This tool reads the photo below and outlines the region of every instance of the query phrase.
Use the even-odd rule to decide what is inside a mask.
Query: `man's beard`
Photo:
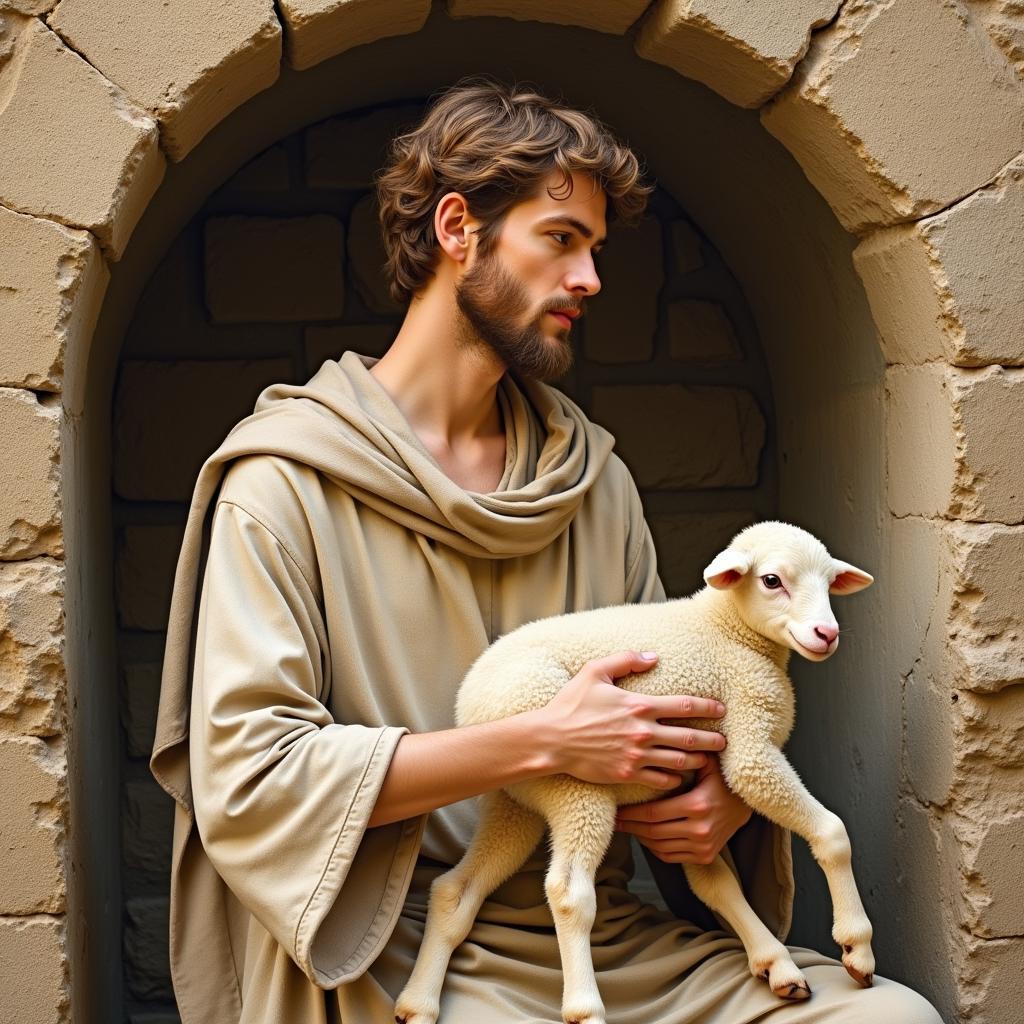
[[[573,363],[574,353],[569,341],[569,327],[559,331],[556,340],[546,338],[541,328],[542,317],[550,310],[579,310],[581,304],[564,301],[546,303],[535,320],[523,325],[521,319],[530,304],[525,290],[514,274],[493,255],[479,259],[456,286],[456,301],[471,330],[465,331],[471,342],[477,338],[487,345],[513,374],[529,380],[547,381],[555,379],[566,373]]]

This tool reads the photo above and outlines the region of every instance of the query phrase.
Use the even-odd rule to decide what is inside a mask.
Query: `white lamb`
[[[500,638],[477,659],[460,686],[455,714],[459,725],[490,721],[543,706],[591,660],[621,650],[652,650],[660,654],[656,668],[618,680],[622,688],[645,695],[687,695],[720,699],[728,709],[722,720],[685,720],[687,726],[723,732],[728,742],[720,757],[725,782],[755,811],[806,839],[827,878],[834,909],[833,937],[842,946],[845,969],[863,986],[871,986],[875,962],[870,945],[872,930],[852,875],[850,843],[843,822],[808,793],[781,750],[794,724],[794,696],[786,670],[791,650],[812,661],[823,661],[836,651],[839,632],[828,597],[853,593],[872,584],[872,576],[832,557],[814,536],[787,523],[763,522],[745,529],[705,569],[706,587],[690,597],[656,604],[611,607],[533,621]],[[424,940],[411,978],[396,1002],[396,1022],[434,1024],[450,954],[467,936],[484,898],[522,866],[548,825],[552,854],[544,885],[556,928],[564,975],[562,1015],[566,1024],[604,1024],[605,1014],[593,968],[589,938],[595,915],[594,876],[612,838],[617,805],[641,802],[665,793],[637,784],[597,785],[562,774],[517,783],[482,797],[479,827],[462,861],[432,884]],[[808,999],[811,989],[784,946],[756,916],[721,856],[708,865],[683,865],[692,891],[730,924],[747,949],[749,969],[783,999]]]

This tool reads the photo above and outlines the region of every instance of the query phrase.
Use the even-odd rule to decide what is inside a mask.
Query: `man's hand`
[[[752,811],[742,800],[728,789],[722,776],[717,756],[709,753],[706,765],[698,770],[696,784],[689,792],[646,803],[621,807],[617,819],[618,830],[636,835],[640,843],[652,851],[661,861],[672,863],[710,864],[738,829],[750,819]]]

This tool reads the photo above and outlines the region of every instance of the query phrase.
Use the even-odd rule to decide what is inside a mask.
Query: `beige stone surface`
[[[263,321],[282,322],[340,318],[344,300],[344,277],[343,272],[344,232],[341,222],[332,216],[319,214],[286,218],[230,216],[209,218],[205,226],[205,285],[207,306],[215,323]]]
[[[757,484],[760,455],[765,441],[765,421],[753,395],[742,389],[719,387],[689,387],[681,385],[594,387],[590,409],[594,419],[609,429],[617,440],[617,451],[628,464],[640,488],[714,488],[751,487]]]
[[[60,445],[60,413],[55,396],[41,401],[30,391],[0,387],[0,478],[5,482],[0,494],[0,559],[23,559],[42,554],[58,556],[63,554],[59,473]]]
[[[954,714],[949,687],[940,679],[932,679],[924,668],[916,668],[906,679],[904,686],[905,767],[908,779],[917,798],[930,804],[943,805],[948,800],[955,781],[957,765],[954,752],[957,748]]]
[[[5,343],[0,346],[0,385],[59,392],[63,383],[65,355],[71,348],[88,346],[109,277],[108,271],[95,241],[88,233],[38,218],[18,214],[0,207],[0,317]]]
[[[65,919],[61,917],[34,916],[25,918],[0,917],[0,999],[0,1020],[14,1024],[70,1024],[70,970]]]
[[[124,785],[121,823],[123,860],[127,868],[156,874],[162,876],[169,872],[174,812],[174,802],[152,778],[129,782]]]
[[[132,662],[125,665],[122,672],[120,709],[122,725],[126,739],[126,748],[129,756],[149,758],[153,749],[160,688],[161,664]]]
[[[36,16],[44,14],[55,6],[58,0],[4,0],[0,5],[0,11],[9,10],[23,14]]]
[[[388,146],[393,137],[401,131],[415,125],[422,113],[422,105],[402,104],[380,108],[363,114],[332,118],[307,128],[304,138],[305,176],[307,185],[314,188],[339,189],[368,189],[373,185],[374,174],[385,164]]]
[[[327,359],[338,359],[343,352],[353,350],[366,355],[381,357],[397,333],[397,326],[385,324],[363,324],[359,325],[316,325],[308,327],[305,332],[306,371],[310,375],[314,374]]]
[[[63,652],[64,630],[64,567],[48,559],[23,563],[0,563],[0,733],[42,736],[54,736],[64,733],[66,709],[65,700],[66,680]]]
[[[289,359],[246,361],[186,361],[176,362],[126,361],[122,365],[114,406],[114,491],[120,496],[131,500],[189,502],[201,466],[238,421],[253,411],[258,394],[269,384],[294,382],[295,374]]]
[[[248,196],[259,193],[279,193],[288,191],[290,184],[289,162],[287,150],[282,145],[274,145],[252,159],[231,177],[221,188],[221,192]]]
[[[962,1019],[970,1024],[1008,1024],[1019,1020],[1021,1008],[1024,1004],[1024,939],[1019,936],[1011,939],[975,940],[969,943],[965,958],[967,962],[962,970]]]
[[[174,1001],[169,968],[168,941],[169,904],[166,898],[141,897],[127,900],[125,905],[124,942],[125,977],[129,992],[137,999]]]
[[[738,531],[757,520],[754,511],[725,511],[691,512],[669,515],[652,515],[648,520],[653,535],[658,557],[658,572],[670,596],[686,596],[703,586],[703,571],[717,552],[725,548]]]
[[[0,67],[0,133],[0,205],[93,231],[108,254],[118,259],[138,219],[162,179],[165,164],[159,148],[157,126],[153,119],[37,20],[4,15],[0,36],[16,37],[11,55]]]
[[[119,536],[115,564],[115,585],[118,619],[122,628],[155,631],[166,629],[173,578],[184,529],[183,524],[161,524],[124,527]]]
[[[1024,746],[1024,686],[1017,685],[995,692],[981,692],[959,691],[958,705],[965,749],[972,758],[1009,768],[1017,768],[1020,764],[1020,753]]]
[[[985,893],[985,900],[980,908],[975,933],[987,937],[1008,937],[1024,934],[1024,888],[1021,884],[1021,866],[1024,862],[1024,814],[1016,814],[1005,818],[985,823],[974,849],[970,851],[966,861],[968,870],[978,876]]]
[[[187,3],[126,3],[122,0],[62,0],[48,18],[48,23],[70,46],[160,121],[162,146],[173,160],[180,160],[217,124],[238,106],[273,83],[279,75],[283,38],[272,0],[191,0]]]
[[[944,212],[911,225],[893,227],[868,236],[854,251],[854,262],[863,279],[888,362],[917,363],[943,357],[955,365],[1024,364],[1024,249],[1024,160],[1013,161],[995,181]]]
[[[812,30],[832,20],[838,8],[837,0],[763,0],[759,4],[737,0],[658,0],[636,38],[639,56],[661,63],[710,87],[730,102],[745,107],[760,107],[789,81],[794,69],[806,51]]]
[[[699,269],[704,265],[700,237],[692,225],[685,219],[672,221],[670,229],[672,244],[672,257],[675,271],[679,274],[687,274]]]
[[[763,123],[792,153],[847,229],[861,234],[874,225],[893,223],[934,213],[993,179],[1004,165],[1024,149],[1024,89],[1010,66],[1000,59],[983,33],[968,23],[962,9],[954,4],[894,2],[890,0],[853,0],[845,5],[835,23],[816,34],[789,87],[762,112]]]
[[[623,34],[643,13],[651,0],[614,0],[604,3],[595,3],[591,0],[447,0],[448,13],[453,17],[484,16],[504,17],[522,21],[540,21],[566,25],[576,25],[608,33]]]
[[[347,239],[348,259],[353,281],[360,298],[370,312],[383,315],[399,315],[404,308],[390,296],[388,279],[384,269],[386,256],[382,240],[378,217],[378,209],[375,197],[370,194],[361,199],[353,208],[350,218]]]
[[[0,739],[0,820],[3,824],[3,845],[0,851],[0,870],[5,881],[0,888],[0,914],[22,915],[63,912],[66,908],[65,821],[67,813],[66,766],[62,747],[50,747],[42,739],[24,737]]]
[[[1024,77],[1024,4],[1019,0],[969,0],[973,8],[977,10],[990,36],[1015,68],[1019,76]]]
[[[584,301],[585,314],[582,322],[586,357],[600,363],[644,362],[651,358],[658,315],[658,297],[664,278],[664,262],[661,224],[655,217],[646,217],[634,228],[614,224],[609,228],[607,244],[596,260],[602,287],[598,293]]]
[[[285,46],[289,65],[298,70],[303,70],[344,51],[385,37],[416,32],[422,27],[430,11],[431,0],[279,0],[278,7],[285,24]]]
[[[736,363],[742,360],[743,355],[731,322],[725,310],[716,303],[699,300],[679,300],[668,305],[668,322],[670,350],[673,359],[689,363],[712,364]]]

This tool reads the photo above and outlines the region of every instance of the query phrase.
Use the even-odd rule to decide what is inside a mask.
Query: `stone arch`
[[[905,693],[901,721],[884,723],[888,740],[905,748],[897,811],[910,860],[896,868],[918,931],[920,962],[944,964],[931,996],[960,1019],[1009,1018],[1023,930],[1010,852],[1021,835],[1014,745],[1022,727],[1020,617],[1008,568],[1024,551],[1021,463],[1016,456],[1024,393],[1024,350],[1014,326],[1023,309],[1024,102],[1006,5],[862,3],[799,4],[778,0],[755,11],[728,0],[641,0],[597,6],[565,0],[449,0],[451,17],[501,16],[625,33],[643,58],[667,65],[759,114],[766,129],[785,144],[846,229],[859,238],[851,257],[865,288],[884,362],[884,391],[864,387],[876,423],[884,416],[885,477],[866,510],[891,577],[887,606],[900,612],[897,624],[867,621]],[[185,159],[215,124],[231,133],[229,113],[265,86],[292,87],[350,47],[421,29],[431,11],[427,0],[328,3],[316,0],[165,7],[136,24],[113,2],[14,0],[0,8],[0,244],[5,274],[0,293],[11,343],[0,352],[0,415],[7,435],[0,543],[9,669],[0,754],[17,786],[4,813],[22,839],[3,864],[11,885],[0,908],[1,940],[13,963],[27,963],[42,995],[24,1009],[19,992],[4,993],[20,1020],[98,1006],[85,973],[105,960],[90,943],[110,925],[89,895],[105,873],[84,821],[104,804],[98,792],[115,771],[108,755],[87,753],[87,742],[110,735],[89,695],[98,664],[110,664],[109,640],[88,611],[93,590],[109,575],[109,552],[84,531],[95,501],[83,442],[96,408],[107,408],[98,365],[112,357],[91,341],[112,265],[122,257],[143,212],[161,203],[188,206],[188,189],[158,191],[169,158],[180,177],[218,177]],[[743,252],[743,233],[724,219],[711,225],[776,344],[778,380],[792,381],[793,408],[807,378],[780,341],[800,302],[772,300]],[[682,166],[666,175],[679,190],[698,187],[700,174]],[[838,244],[805,261],[842,262]],[[793,459],[820,455],[807,443],[788,449]],[[808,484],[792,480],[791,503],[806,498]],[[853,387],[841,414],[862,410]],[[776,217],[798,214],[780,197]],[[108,302],[126,287],[115,276]]]

